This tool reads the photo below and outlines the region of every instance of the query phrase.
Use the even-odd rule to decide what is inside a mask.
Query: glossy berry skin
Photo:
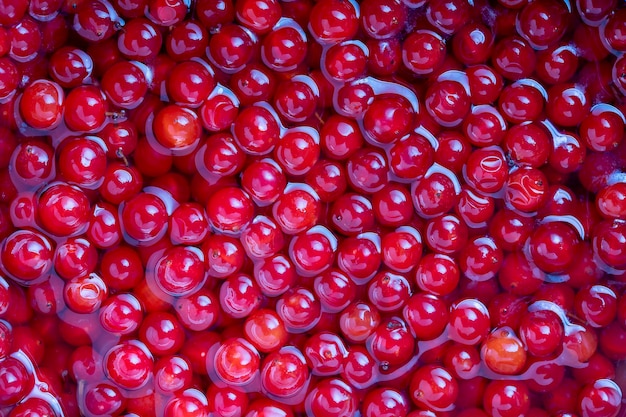
[[[121,211],[121,220],[123,221],[124,231],[131,241],[146,242],[152,241],[160,237],[165,233],[167,225],[167,210],[165,205],[161,199],[155,195],[146,193],[141,193],[125,203]]]
[[[205,52],[208,42],[208,36],[206,28],[198,20],[190,19],[182,22],[175,26],[164,40],[165,47],[168,55],[176,61],[182,61],[202,56]]]
[[[460,273],[457,262],[452,258],[444,254],[438,253],[429,253],[421,258],[415,270],[416,281],[419,288],[435,295],[446,295],[452,293],[459,283]]]
[[[547,310],[532,311],[523,316],[520,323],[519,334],[521,339],[529,353],[538,357],[543,357],[549,355],[554,352],[561,346],[563,338],[564,330],[562,320],[555,312]]]
[[[481,149],[473,153],[468,159],[465,174],[468,184],[473,188],[480,192],[489,194],[499,191],[505,184],[508,177],[508,171],[506,168],[506,162],[502,150],[498,147],[495,148]]]
[[[535,264],[545,272],[557,272],[566,269],[573,260],[573,247],[580,240],[574,230],[568,225],[562,222],[551,222],[540,225],[531,236],[529,243],[530,253]]]
[[[529,390],[524,382],[514,381],[491,381],[487,386],[485,390],[484,405],[485,410],[492,415],[498,415],[505,417],[523,414],[527,412],[530,407]]]
[[[368,298],[377,309],[382,312],[391,312],[400,310],[407,302],[411,295],[411,287],[409,282],[404,276],[386,271],[378,273],[370,282],[368,289]]]
[[[304,175],[311,170],[318,160],[320,155],[319,136],[316,132],[303,129],[295,129],[285,133],[282,137],[276,148],[274,153],[277,160],[286,173],[296,176]]]
[[[596,206],[600,214],[605,218],[609,218],[622,219],[626,218],[626,214],[624,202],[626,195],[623,193],[626,191],[625,184],[617,182],[602,189],[596,196]]]
[[[276,312],[269,309],[260,309],[251,313],[246,320],[244,326],[244,332],[248,341],[254,345],[260,352],[266,353],[278,350],[287,342],[288,335],[283,322]]]
[[[143,100],[148,88],[146,77],[140,66],[129,61],[119,61],[111,66],[103,75],[101,83],[101,87],[106,96],[116,106],[129,109],[136,108]]]
[[[276,311],[285,324],[286,329],[291,333],[303,333],[313,328],[319,322],[321,315],[321,304],[313,292],[303,287],[294,287],[285,292],[277,302],[276,307]]]
[[[246,410],[247,410],[249,401],[246,393],[234,387],[224,387],[222,388],[212,383],[207,392],[207,396],[209,411],[220,417],[224,416],[243,416]]]
[[[468,92],[467,83],[461,72],[449,71],[440,75],[437,81],[430,86],[426,93],[425,105],[428,112],[439,125],[447,127],[459,126],[470,109],[470,100],[468,96]],[[460,77],[460,81],[455,80]]]
[[[535,66],[536,58],[533,50],[530,44],[523,39],[516,36],[512,36],[500,40],[495,46],[492,54],[491,61],[495,69],[505,78],[511,80],[518,80],[522,78],[526,78],[530,76]]]
[[[52,130],[60,124],[63,119],[65,95],[61,87],[56,83],[52,81],[42,80],[38,80],[27,86],[20,99],[20,114],[24,121],[30,126],[36,129],[45,130]],[[33,112],[31,109],[37,109]]]
[[[483,340],[487,336],[490,326],[489,317],[489,313],[485,305],[478,300],[474,299],[464,299],[453,306],[450,313],[449,324],[448,328],[451,339],[459,343],[474,345]]]
[[[468,244],[463,248],[459,257],[459,267],[463,274],[473,281],[483,281],[495,277],[502,263],[504,254],[502,249],[491,236],[477,236],[469,240]]]
[[[499,374],[512,375],[520,373],[526,363],[526,352],[523,344],[520,340],[510,328],[502,327],[504,328],[496,328],[484,341],[481,348],[481,355],[487,366],[491,370]]]
[[[131,294],[125,293],[118,293],[104,300],[98,313],[102,327],[113,334],[131,334],[137,330],[143,318],[143,309],[137,298]]]
[[[24,398],[32,388],[34,384],[34,375],[28,370],[24,364],[17,359],[12,357],[7,357],[0,364],[1,373],[0,386],[2,394],[0,394],[0,405],[7,406],[16,404]]]
[[[434,172],[412,186],[412,197],[414,206],[417,213],[426,218],[436,217],[449,211],[454,205],[457,199],[456,178],[445,173],[441,172]]]
[[[284,24],[272,31],[263,39],[261,47],[261,56],[264,62],[269,68],[280,72],[293,70],[305,59],[307,51],[306,35],[295,21],[287,20]]]
[[[543,49],[547,46],[556,42],[563,35],[567,22],[568,13],[565,7],[558,2],[549,1],[542,5],[537,4],[525,6],[519,15],[517,21],[518,32],[534,46],[538,49]]]
[[[366,198],[361,195],[349,193],[341,196],[335,201],[331,207],[330,219],[333,229],[342,234],[347,235],[355,235],[371,229],[374,224],[374,214],[372,208],[372,203]]]
[[[83,277],[74,278],[66,282],[64,286],[63,294],[65,302],[69,309],[77,313],[87,314],[96,312],[100,307],[108,294],[108,290],[103,280],[97,274],[91,274]]]
[[[64,114],[64,120],[67,126],[71,129],[78,132],[91,132],[100,128],[104,123],[106,119],[106,108],[105,97],[99,89],[91,86],[80,86],[75,88],[69,93],[65,99],[65,106],[67,111]],[[81,115],[79,118],[77,114]]]
[[[305,390],[308,384],[309,372],[304,356],[297,348],[290,346],[286,346],[268,355],[265,360],[261,372],[261,378],[262,390],[271,398],[282,399],[287,400],[300,394]]]
[[[15,96],[19,82],[19,74],[18,69],[14,63],[7,58],[2,58],[0,61],[0,100],[5,101],[10,99]]]
[[[235,24],[227,24],[220,27],[219,31],[210,38],[207,53],[214,64],[225,71],[232,73],[242,68],[251,58],[254,48],[253,36],[242,27]]]
[[[87,222],[90,208],[89,202],[85,194],[77,188],[72,187],[66,184],[57,184],[50,187],[41,194],[38,204],[38,212],[40,221],[44,229],[53,235],[62,236],[72,235],[84,229]]]
[[[208,404],[205,394],[194,388],[189,388],[170,397],[165,405],[164,412],[164,416],[189,415],[201,417],[209,415]]]
[[[169,220],[169,225],[168,229],[170,238],[174,244],[199,244],[205,241],[209,234],[208,223],[205,212],[202,206],[196,203],[188,202],[180,205],[172,214]]]
[[[341,160],[348,158],[362,146],[364,138],[357,124],[352,120],[346,117],[338,115],[332,115],[325,123],[320,132],[320,142],[322,150],[327,157],[332,159]]]
[[[98,254],[95,247],[88,241],[82,238],[70,238],[62,244],[57,246],[55,252],[54,267],[56,272],[64,279],[70,279],[86,275],[94,271],[96,267],[98,259]]]
[[[315,82],[311,77],[302,75],[296,75],[290,80],[279,83],[274,94],[274,108],[281,117],[281,119],[289,123],[296,123],[305,121],[315,113],[319,98],[319,88]]]
[[[104,355],[104,368],[106,373],[109,378],[122,388],[132,390],[140,388],[147,383],[152,371],[153,363],[152,357],[148,352],[146,346],[140,343],[134,342],[128,342],[113,347]]]
[[[32,281],[42,277],[49,273],[53,265],[53,248],[51,242],[44,236],[36,232],[28,230],[21,230],[13,233],[4,240],[1,250],[1,256],[3,265],[3,269],[16,279],[26,281]]]
[[[469,87],[471,95],[470,96],[473,105],[478,105],[489,104],[497,101],[499,95],[503,87],[503,79],[502,75],[490,66],[479,64],[468,68],[466,72],[467,74]]]
[[[383,236],[381,242],[383,262],[390,269],[400,272],[409,272],[416,264],[422,254],[423,247],[420,234],[416,229],[401,227],[395,231]]]
[[[109,288],[116,290],[128,290],[133,288],[144,278],[144,270],[141,258],[136,250],[128,246],[122,245],[105,251],[102,257],[100,265],[101,273],[102,277]]]
[[[243,190],[233,187],[229,187],[217,191],[209,200],[207,207],[207,217],[211,226],[220,231],[229,235],[239,236],[243,230],[252,220],[254,212],[254,206],[249,196]]]
[[[351,416],[356,412],[358,405],[356,396],[352,388],[340,379],[332,378],[320,381],[307,396],[305,402],[307,413],[313,417],[320,417],[329,414]]]
[[[309,186],[298,184],[293,184],[284,190],[285,191],[272,206],[272,212],[274,218],[285,234],[294,234],[302,232],[313,226],[317,220],[320,214],[320,204],[316,194]]]
[[[308,185],[316,192],[322,202],[331,202],[335,200],[345,192],[347,188],[347,181],[345,177],[345,168],[337,162],[326,160],[319,160],[305,176],[304,182]]]
[[[531,122],[514,125],[506,132],[503,141],[503,149],[518,165],[526,165],[537,168],[546,163],[550,155],[551,149],[551,139],[548,131],[540,124]]]
[[[238,274],[228,277],[222,284],[220,288],[220,304],[223,311],[231,317],[236,318],[242,318],[248,316],[261,305],[262,300],[261,290],[254,280],[250,277],[244,274]]]
[[[238,144],[246,153],[254,155],[260,155],[268,153],[272,150],[278,139],[280,133],[278,123],[274,115],[265,107],[257,105],[249,107],[240,112],[237,117],[233,126],[233,135]]]
[[[156,381],[155,385],[158,390],[163,393],[171,393],[188,388],[190,387],[193,374],[188,360],[180,356],[173,355],[160,358],[155,364],[154,376]]]
[[[337,239],[329,230],[317,225],[308,231],[293,238],[289,247],[289,252],[291,259],[300,275],[305,276],[315,276],[325,271],[332,265],[334,257],[334,252],[337,247]]]
[[[587,323],[593,327],[604,327],[609,325],[616,316],[617,308],[617,297],[614,291],[608,287],[603,285],[595,285],[591,286],[586,286],[580,289],[576,296],[575,303],[575,308],[578,314],[585,318]]]
[[[482,63],[487,61],[492,50],[493,44],[493,33],[484,25],[480,23],[468,23],[456,32],[452,40],[453,53],[460,61],[466,65],[473,65]]]
[[[145,63],[153,61],[157,54],[163,42],[163,38],[161,33],[155,25],[147,19],[141,18],[131,19],[124,27],[124,31],[121,32],[117,39],[117,43],[118,49],[123,56],[130,60],[134,60]]]
[[[323,44],[334,42],[339,42],[350,39],[354,36],[358,29],[359,24],[357,11],[354,3],[334,0],[324,0],[313,7],[310,13],[309,30],[315,39],[319,42]]]
[[[552,87],[548,92],[548,100],[546,109],[548,117],[556,124],[566,127],[578,125],[588,113],[590,109],[590,103],[588,98],[582,88],[571,84],[559,84]]]
[[[107,163],[104,149],[101,144],[91,137],[85,137],[64,141],[59,153],[58,168],[63,177],[70,183],[88,189],[92,189],[102,184],[103,179],[106,175]]]
[[[614,416],[619,413],[621,402],[620,400],[622,396],[621,390],[614,381],[607,379],[599,379],[593,383],[584,386],[579,395],[579,409],[582,415]]]
[[[217,377],[233,386],[241,386],[251,382],[251,380],[257,376],[260,366],[260,359],[258,351],[248,342],[244,339],[240,338],[233,338],[224,341],[215,353],[213,364]]]
[[[239,241],[232,237],[221,235],[212,235],[202,244],[202,250],[205,255],[209,275],[215,277],[224,278],[238,271],[242,268],[244,261],[244,250]]]
[[[374,275],[379,267],[382,260],[380,251],[379,238],[375,233],[365,233],[357,236],[344,239],[338,247],[337,262],[338,267],[359,284],[369,281]]]
[[[334,312],[339,312],[346,308],[356,297],[356,286],[345,274],[335,269],[330,269],[315,278],[314,285],[315,293],[320,300],[320,302],[325,311]]]
[[[171,151],[184,152],[188,153],[192,149],[199,143],[201,132],[201,123],[196,113],[189,109],[178,105],[172,105],[162,108],[156,115],[153,122],[153,129],[155,137],[159,144]]]
[[[198,248],[187,248],[178,246],[168,250],[156,263],[154,274],[155,281],[160,288],[168,294],[180,297],[190,295],[199,289],[205,281],[206,278],[204,260],[202,253]]]
[[[242,187],[250,196],[255,203],[260,206],[266,206],[275,202],[278,200],[287,183],[286,175],[281,168],[274,160],[268,159],[264,159],[250,163],[242,173],[241,178]]]
[[[210,174],[221,176],[232,175],[242,170],[246,157],[243,151],[235,142],[231,135],[224,133],[220,133],[209,136],[203,147],[199,150],[199,154],[203,156],[201,163],[197,158],[196,163],[197,168],[202,172],[206,171]]]
[[[459,388],[456,381],[445,368],[435,365],[426,365],[414,372],[410,382],[411,399],[415,405],[428,410],[436,412],[442,412],[452,409],[459,394]]]
[[[449,314],[448,309],[443,301],[437,296],[423,292],[412,294],[403,310],[403,316],[410,328],[413,334],[420,340],[429,340],[434,339],[442,333],[445,329]]]
[[[445,58],[445,43],[442,37],[434,32],[425,29],[415,31],[408,36],[404,41],[402,47],[402,60],[407,69],[418,75],[429,75],[442,65]]]
[[[350,42],[331,46],[326,52],[323,63],[323,67],[329,79],[336,82],[348,82],[356,79],[362,76],[366,70],[367,54],[366,50],[359,42]]]
[[[380,362],[382,367],[386,367],[400,365],[405,363],[413,356],[415,348],[415,340],[410,332],[408,326],[401,317],[393,317],[387,320],[383,320],[367,340],[366,343],[368,350],[375,359]]]
[[[0,0],[0,417],[43,415],[135,417],[618,417],[622,400],[621,383],[626,352],[626,140],[626,56],[626,9],[616,0],[245,0]]]
[[[145,317],[139,329],[139,339],[148,349],[153,355],[160,356],[170,355],[179,351],[183,346],[185,337],[184,330],[175,316],[166,312],[153,312],[145,316]]]
[[[372,417],[376,416],[385,417],[390,417],[400,415],[406,415],[409,410],[409,402],[405,395],[399,391],[393,388],[378,388],[369,392],[363,400],[362,408],[364,417]]]

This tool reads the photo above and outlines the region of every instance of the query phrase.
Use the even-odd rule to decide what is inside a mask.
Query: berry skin
[[[522,415],[528,411],[530,407],[529,390],[524,382],[503,380],[501,381],[491,381],[487,386],[485,390],[484,403],[484,409],[492,415],[498,415],[504,417],[511,417],[515,415]]]
[[[167,149],[174,151],[179,151],[188,152],[199,143],[201,132],[201,126],[200,121],[196,113],[189,109],[176,105],[171,105],[161,109],[155,116],[153,124],[154,134],[157,141]]]
[[[140,193],[127,202],[121,211],[121,219],[123,223],[125,232],[130,240],[134,240],[140,242],[149,242],[159,238],[166,232],[167,224],[167,210],[163,201],[155,195],[146,193]]]
[[[218,191],[210,198],[207,207],[207,217],[211,226],[216,229],[224,233],[235,236],[240,235],[243,230],[252,220],[254,212],[254,206],[249,196],[241,189],[228,187]]]
[[[493,331],[484,341],[481,350],[482,356],[485,363],[489,369],[499,374],[512,375],[520,373],[526,363],[526,352],[523,344],[510,328],[500,328]]]
[[[435,365],[426,365],[415,371],[411,379],[410,386],[411,398],[414,404],[421,408],[436,412],[443,412],[452,409],[459,394],[459,388],[456,381],[445,368]]]
[[[333,415],[352,416],[356,413],[358,406],[356,395],[351,387],[340,379],[333,378],[331,379],[325,379],[319,382],[307,396],[305,402],[305,406],[307,410],[307,414],[313,417],[320,417],[331,414]]]
[[[141,387],[148,382],[148,378],[152,372],[153,362],[151,355],[147,351],[146,346],[140,343],[123,343],[112,348],[104,355],[104,365],[107,376],[121,388],[133,390]]]
[[[36,232],[28,230],[21,230],[13,233],[5,239],[0,250],[3,268],[11,276],[18,280],[28,282],[36,280],[46,276],[50,271],[53,265],[53,258],[54,250],[50,241],[42,235]]]
[[[61,87],[56,83],[52,81],[42,80],[37,80],[25,88],[20,101],[20,112],[22,117],[27,124],[35,129],[46,130],[52,130],[61,123],[65,109],[64,105],[65,99],[65,95]]]
[[[359,26],[358,17],[357,6],[353,3],[349,1],[329,0],[325,0],[317,3],[312,9],[309,18],[309,30],[315,39],[321,43],[337,43],[346,40],[351,39],[357,31]]]
[[[66,236],[75,234],[84,229],[88,220],[90,205],[86,196],[80,189],[72,187],[66,184],[57,184],[48,188],[41,194],[38,204],[38,212],[40,221],[44,229],[51,234],[59,236]]]
[[[43,415],[134,417],[617,417],[622,410],[623,362],[626,358],[626,55],[626,8],[617,0],[83,0],[0,0],[0,417]]]
[[[9,356],[0,362],[0,389],[0,405],[4,406],[8,406],[16,404],[24,398],[30,391],[34,384],[34,375],[26,367],[22,362],[17,359]]]
[[[258,351],[248,342],[244,339],[240,338],[233,338],[224,341],[215,353],[213,364],[216,374],[216,378],[235,386],[241,386],[246,384],[256,377],[260,367],[260,357]]]
[[[268,355],[265,360],[261,372],[262,390],[271,398],[288,400],[293,397],[301,395],[308,385],[309,370],[306,365],[305,358],[299,350],[293,347],[288,346]]]

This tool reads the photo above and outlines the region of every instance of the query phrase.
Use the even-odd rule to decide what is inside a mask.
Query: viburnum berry
[[[52,130],[61,123],[65,109],[64,105],[65,99],[65,94],[60,85],[52,81],[44,80],[36,80],[26,87],[20,99],[20,114],[24,121],[30,126],[36,129],[47,130]]]
[[[582,417],[619,415],[622,400],[620,363],[626,358],[626,250],[625,126],[626,60],[626,11],[618,0],[499,0],[495,2],[454,0],[0,0],[0,414],[12,417],[31,415],[247,417],[341,416]]]
[[[422,408],[435,412],[444,412],[454,407],[454,404],[459,394],[459,388],[455,379],[445,368],[435,365],[427,365],[420,368],[413,373],[410,383],[411,398],[414,404]]]

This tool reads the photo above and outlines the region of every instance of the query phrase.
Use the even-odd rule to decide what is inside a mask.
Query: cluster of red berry
[[[621,0],[0,0],[0,417],[297,417],[618,417],[626,381],[626,4]]]

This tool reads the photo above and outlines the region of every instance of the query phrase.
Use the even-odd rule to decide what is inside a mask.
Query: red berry
[[[248,342],[244,339],[240,338],[233,338],[223,341],[213,357],[213,366],[217,377],[222,381],[234,386],[242,386],[249,383],[258,376],[261,360],[258,351]]]
[[[436,412],[444,412],[452,409],[459,394],[459,388],[456,381],[445,368],[435,365],[426,365],[414,372],[410,384],[411,398],[414,404],[421,408]]]
[[[139,342],[135,341],[130,341],[112,347],[104,356],[104,368],[105,372],[110,379],[121,388],[133,390],[141,387],[147,383],[152,372],[153,364],[153,359],[146,346]]]
[[[61,123],[65,109],[64,105],[65,99],[65,95],[61,87],[56,82],[45,80],[36,80],[26,87],[20,99],[20,114],[24,121],[30,126],[36,129],[45,130],[52,130]]]
[[[309,416],[314,417],[321,417],[330,414],[335,415],[352,416],[357,411],[358,405],[356,395],[351,387],[340,379],[333,378],[331,379],[325,379],[319,382],[307,396],[305,402],[305,407]]]
[[[53,258],[54,250],[51,243],[47,238],[36,232],[28,230],[19,230],[7,237],[4,241],[0,250],[3,268],[10,276],[23,282],[29,282],[46,277],[53,265]]]

